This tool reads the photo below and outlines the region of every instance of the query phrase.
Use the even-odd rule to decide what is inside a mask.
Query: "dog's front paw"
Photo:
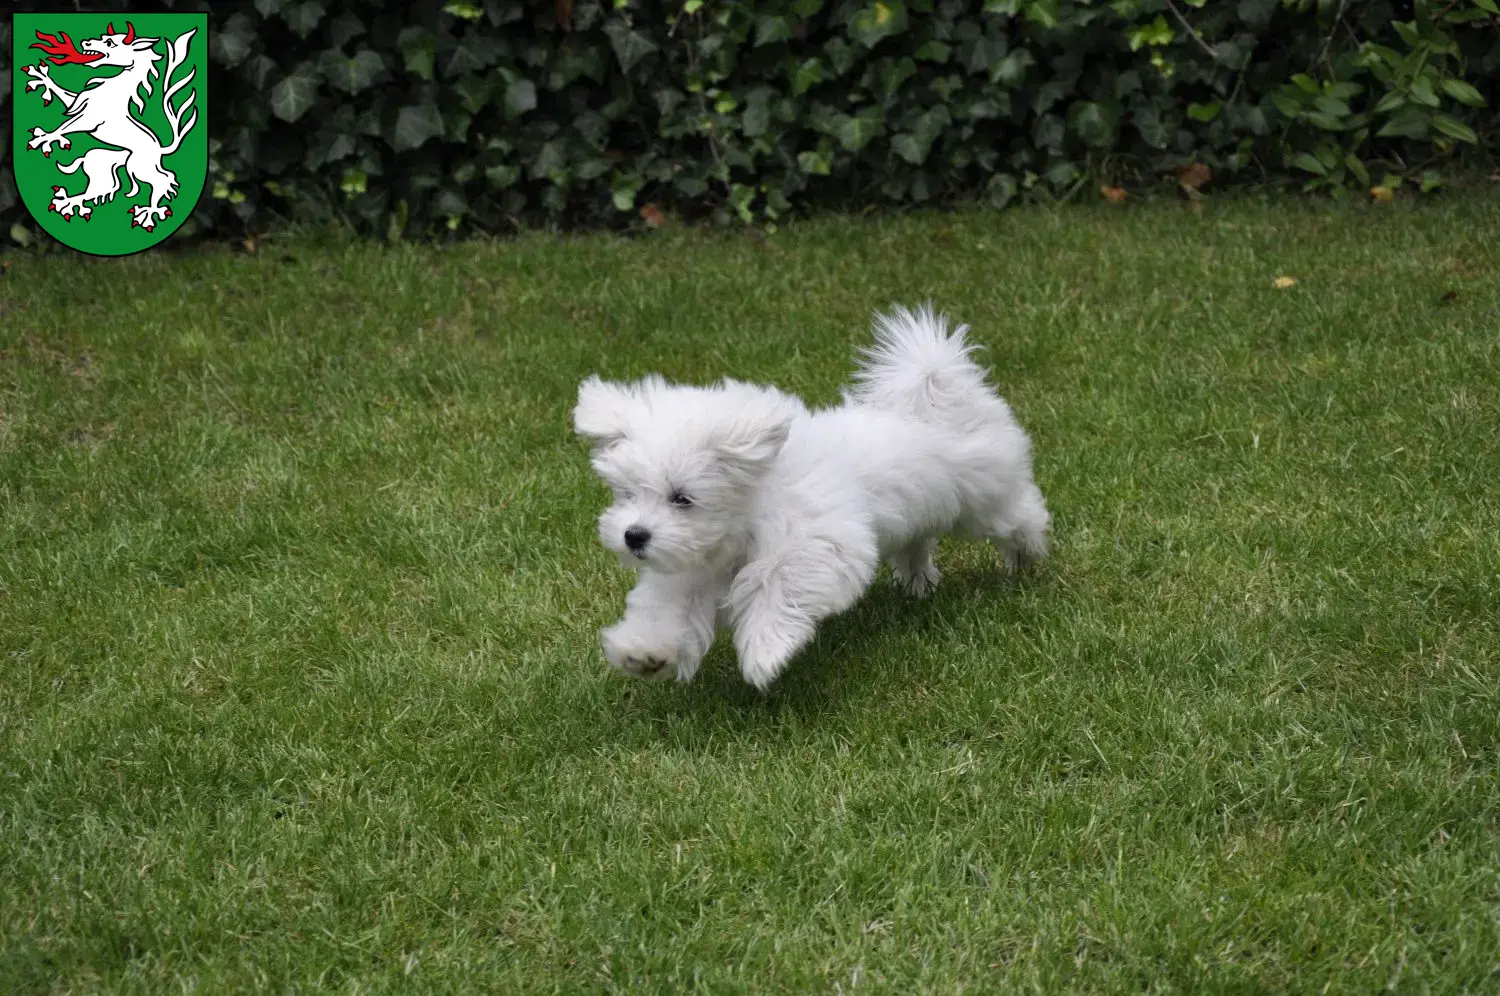
[[[601,644],[607,661],[613,668],[633,677],[655,680],[675,679],[689,681],[696,672],[698,662],[682,648],[644,634],[632,632],[626,624],[621,623],[601,631]]]
[[[793,657],[813,636],[813,626],[787,619],[744,624],[736,633],[736,648],[743,678],[759,691],[766,691],[779,676]]]

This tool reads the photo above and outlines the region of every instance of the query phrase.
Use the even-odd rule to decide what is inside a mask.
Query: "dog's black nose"
[[[651,533],[647,529],[637,526],[627,528],[624,534],[624,539],[627,546],[632,552],[639,552],[644,548],[651,538]]]

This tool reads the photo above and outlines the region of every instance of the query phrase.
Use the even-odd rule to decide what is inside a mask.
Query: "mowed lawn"
[[[5,992],[796,992],[1487,991],[1500,981],[1500,195],[1469,192],[1414,207],[1267,202],[943,215],[802,223],[770,235],[662,231],[639,239],[531,237],[439,249],[267,239],[253,255],[218,249],[151,253],[123,260],[11,257],[0,298],[0,974]],[[1035,438],[1039,480],[1056,514],[1054,559],[1009,583],[987,547],[945,543],[939,592],[914,603],[881,579],[863,603],[831,623],[767,697],[744,686],[723,640],[693,685],[635,683],[607,671],[595,633],[618,616],[630,578],[597,543],[594,521],[606,498],[569,423],[577,382],[589,373],[768,380],[817,402],[835,401],[874,307],[930,299],[973,327],[997,382]]]

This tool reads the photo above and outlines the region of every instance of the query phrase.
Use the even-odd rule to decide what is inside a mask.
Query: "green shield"
[[[13,160],[16,185],[31,216],[54,238],[76,250],[102,256],[126,255],[150,248],[173,234],[189,216],[203,189],[208,170],[207,15],[200,13],[160,14],[32,13],[13,15]]]

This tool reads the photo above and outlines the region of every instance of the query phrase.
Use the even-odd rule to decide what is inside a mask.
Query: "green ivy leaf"
[[[1034,143],[1040,148],[1053,151],[1060,151],[1064,144],[1066,133],[1066,122],[1057,115],[1049,114],[1039,118],[1034,125],[1032,131]]]
[[[350,41],[357,37],[366,33],[366,28],[357,15],[350,11],[344,11],[336,17],[329,27],[329,35],[332,46],[336,49],[341,49]]]
[[[755,195],[754,189],[748,185],[740,184],[733,184],[730,191],[729,201],[739,217],[746,224],[752,224],[754,219],[751,208]]]
[[[449,89],[458,96],[463,107],[470,114],[477,113],[488,104],[493,95],[494,86],[490,80],[474,74],[466,74],[453,83],[448,84]]]
[[[319,0],[304,0],[304,2],[293,4],[282,11],[282,18],[295,34],[304,39],[308,37],[322,20],[326,12],[325,4]]]
[[[476,21],[483,17],[484,11],[479,5],[465,0],[451,0],[442,7],[443,11],[460,19],[471,21]]]
[[[258,35],[257,25],[251,17],[244,12],[237,12],[228,18],[222,26],[216,26],[217,30],[211,31],[211,50],[216,61],[230,67],[238,66],[252,51],[254,42]]]
[[[829,78],[841,76],[850,71],[859,60],[866,56],[857,45],[852,45],[843,38],[836,36],[822,46],[828,63],[833,68]]]
[[[884,96],[889,97],[895,95],[905,81],[917,73],[917,68],[913,58],[907,57],[894,63],[886,69],[881,78],[881,91]]]
[[[1280,0],[1240,0],[1237,6],[1237,12],[1239,17],[1250,29],[1258,32],[1264,29],[1281,5]]]
[[[1010,94],[1002,91],[998,93],[993,98],[979,97],[961,108],[959,112],[960,116],[973,120],[984,120],[997,118],[1010,113],[1011,109],[1011,103]]]
[[[770,121],[770,106],[768,101],[763,99],[759,101],[753,100],[749,103],[741,117],[741,127],[744,134],[748,137],[758,137],[768,132]]]
[[[404,57],[404,67],[406,71],[426,81],[434,78],[435,53],[435,38],[422,27],[412,26],[402,30],[396,42]]]
[[[988,182],[986,188],[986,195],[992,207],[997,208],[1003,208],[1015,198],[1018,192],[1018,184],[1015,177],[1007,173],[996,173]]]
[[[533,82],[527,79],[517,78],[506,87],[504,101],[505,115],[508,120],[512,120],[536,108],[537,104],[536,88]]]
[[[935,135],[916,134],[907,132],[896,135],[892,141],[892,148],[895,153],[908,162],[914,165],[920,165],[928,159]]]
[[[621,19],[615,18],[606,23],[604,30],[609,39],[614,52],[622,70],[628,73],[644,58],[657,51],[657,46],[646,35],[633,29]]]
[[[460,40],[449,56],[444,67],[444,75],[450,78],[459,76],[465,73],[482,71],[494,64],[498,57],[498,41],[492,36],[472,32]]]
[[[270,96],[270,104],[273,115],[284,121],[296,122],[315,104],[320,81],[310,65],[304,63],[272,88]]]
[[[939,63],[944,63],[949,59],[951,52],[951,46],[941,41],[931,40],[918,47],[913,56],[918,60]]]
[[[817,151],[804,151],[798,154],[797,159],[798,165],[803,173],[811,175],[831,175],[831,164],[829,156],[823,150]]]
[[[1056,28],[1059,23],[1059,7],[1058,0],[1029,0],[1024,9],[1026,18],[1030,22],[1044,29]]]
[[[1004,35],[993,36],[982,36],[975,38],[961,49],[961,57],[964,67],[972,74],[988,73],[1008,52],[1008,43]]]
[[[998,63],[990,68],[990,82],[998,82],[1012,87],[1020,85],[1024,81],[1028,67],[1036,64],[1036,60],[1029,50],[1018,48],[1010,52]]]
[[[554,140],[543,143],[529,167],[531,175],[543,177],[556,181],[564,177],[567,160],[565,145],[561,140]]]
[[[827,78],[826,72],[822,62],[816,58],[810,58],[798,65],[793,73],[792,86],[792,96],[799,96],[806,92],[809,88]]]
[[[449,189],[442,189],[434,200],[433,206],[435,213],[445,216],[449,219],[448,229],[453,231],[457,226],[457,220],[468,213],[469,207],[466,200],[460,192]]]
[[[263,90],[267,88],[270,80],[276,73],[276,62],[266,55],[257,55],[245,63],[242,72],[243,78],[257,90]]]
[[[486,168],[484,172],[486,180],[492,187],[503,189],[512,185],[520,178],[520,168],[510,164],[496,164]]]
[[[444,128],[442,117],[436,105],[427,103],[402,107],[398,112],[391,140],[392,147],[398,152],[416,149],[429,140],[443,134]]]
[[[884,129],[883,115],[878,108],[863,108],[854,115],[839,115],[834,124],[833,135],[847,151],[856,152],[863,148]]]
[[[872,48],[882,40],[906,31],[908,24],[907,8],[902,0],[876,0],[872,4],[857,11],[849,20],[848,31],[850,37],[867,48]]]
[[[1204,123],[1210,123],[1218,117],[1224,105],[1219,100],[1206,104],[1190,103],[1186,112],[1191,119]]]
[[[1135,111],[1132,115],[1133,124],[1144,142],[1149,146],[1156,149],[1166,149],[1171,142],[1172,132],[1162,120],[1158,109],[1154,106],[1148,106],[1140,110]]]
[[[319,66],[332,87],[348,94],[358,93],[372,85],[385,69],[385,63],[380,55],[370,49],[362,49],[351,58],[345,57],[337,50],[325,50],[319,61]]]
[[[612,201],[617,211],[626,212],[634,209],[640,182],[638,178],[617,173],[611,184],[611,191]]]
[[[755,28],[754,48],[786,40],[792,37],[796,22],[794,18],[789,16],[764,14],[756,17]]]
[[[1074,103],[1069,110],[1069,119],[1072,129],[1087,144],[1096,148],[1105,148],[1111,146],[1115,141],[1118,125],[1118,110],[1110,105],[1087,101]]]
[[[336,162],[347,157],[356,151],[356,142],[354,136],[342,133],[329,135],[325,132],[328,137],[320,139],[309,152],[305,160],[309,168],[315,170],[327,163]]]
[[[1169,45],[1174,39],[1174,32],[1164,14],[1157,16],[1153,23],[1129,30],[1128,43],[1131,51],[1137,51],[1144,47],[1157,47]]]

